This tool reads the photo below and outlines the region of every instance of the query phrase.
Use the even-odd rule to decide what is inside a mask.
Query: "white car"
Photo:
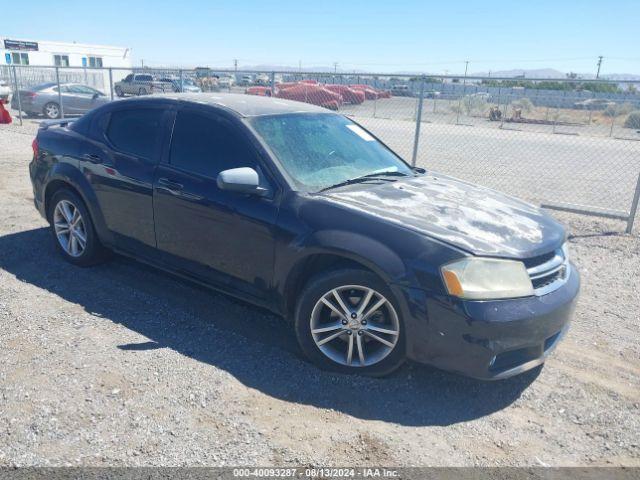
[[[12,91],[10,87],[8,82],[4,80],[0,80],[0,100],[4,101],[5,103],[9,101],[9,95],[10,97]]]
[[[218,80],[218,86],[221,88],[230,88],[235,85],[235,79],[231,76],[220,76]]]

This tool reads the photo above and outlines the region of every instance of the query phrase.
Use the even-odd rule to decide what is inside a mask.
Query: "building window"
[[[27,53],[22,53],[14,52],[11,54],[12,58],[12,62],[13,64],[22,65],[29,65],[29,57]]]
[[[68,67],[69,65],[69,56],[67,55],[54,55],[54,62],[55,66],[62,67]]]
[[[102,68],[103,66],[102,57],[97,57],[89,56],[88,59],[88,63],[89,67],[96,68]]]

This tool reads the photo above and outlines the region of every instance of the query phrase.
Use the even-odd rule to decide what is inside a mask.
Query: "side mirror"
[[[98,93],[94,93],[92,97],[94,100],[98,98],[101,95]]]
[[[269,190],[259,186],[259,174],[252,168],[246,167],[223,170],[218,174],[217,181],[217,186],[222,190],[231,191],[239,193],[249,194],[263,196],[268,194]]]

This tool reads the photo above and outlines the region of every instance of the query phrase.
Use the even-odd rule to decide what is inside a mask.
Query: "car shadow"
[[[96,317],[96,321],[111,321],[147,337],[147,342],[115,344],[113,349],[123,355],[145,355],[148,350],[166,348],[226,371],[247,386],[279,399],[343,412],[357,418],[378,420],[412,426],[449,425],[482,417],[504,408],[514,402],[539,374],[540,369],[500,382],[482,382],[419,365],[409,364],[387,378],[377,379],[322,372],[304,360],[299,352],[291,327],[280,318],[268,312],[163,273],[130,260],[117,257],[105,264],[85,269],[68,264],[55,252],[48,229],[41,228],[0,236],[0,267],[23,281],[48,291],[82,307]]]

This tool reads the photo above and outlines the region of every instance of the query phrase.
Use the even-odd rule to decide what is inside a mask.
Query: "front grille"
[[[547,254],[532,258],[524,261],[528,273],[531,279],[535,294],[539,296],[549,293],[555,290],[565,283],[569,275],[569,262],[561,248]]]

